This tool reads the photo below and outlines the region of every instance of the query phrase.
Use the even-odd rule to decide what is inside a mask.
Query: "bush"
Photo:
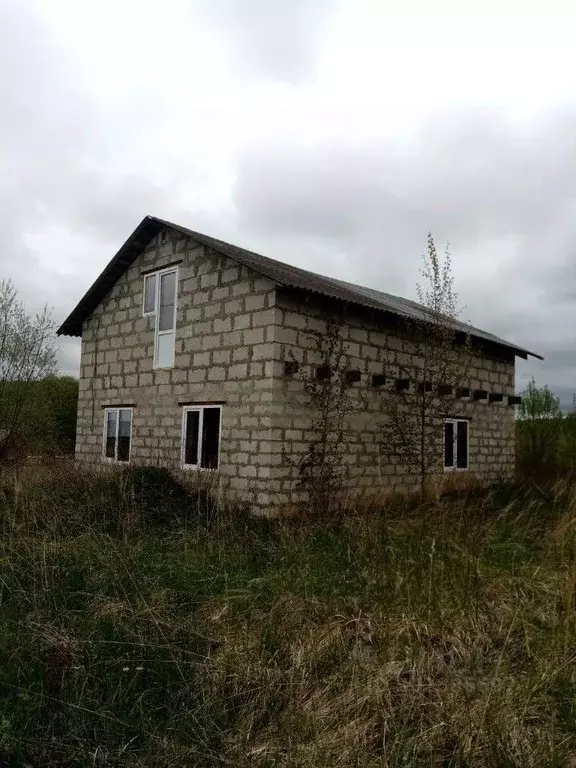
[[[142,525],[146,528],[170,528],[191,525],[208,525],[219,515],[219,508],[209,487],[200,484],[187,486],[175,478],[168,469],[154,466],[136,466],[125,470],[123,479],[128,493],[132,494],[134,504],[138,510]]]
[[[516,421],[516,462],[517,470],[519,478],[542,483],[556,480],[562,477],[576,477],[576,417],[572,413],[562,418],[537,420],[533,421],[521,420]]]

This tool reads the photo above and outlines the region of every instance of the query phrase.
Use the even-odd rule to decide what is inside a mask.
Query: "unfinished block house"
[[[352,388],[362,392],[363,406],[352,418],[343,450],[351,484],[358,489],[391,488],[409,490],[417,481],[411,468],[389,458],[381,451],[383,415],[387,398],[401,397],[419,363],[402,329],[402,320],[417,316],[423,307],[413,302],[296,268],[148,215],[140,223],[62,325],[57,333],[82,338],[76,457],[79,462],[94,464],[155,464],[183,471],[209,472],[226,495],[246,502],[258,511],[275,512],[303,500],[297,466],[309,450],[314,420],[301,375],[318,376],[321,361],[314,333],[323,329],[323,317],[334,307],[345,319],[340,331]],[[482,330],[462,325],[475,343],[473,364],[456,413],[447,414],[444,426],[444,471],[465,472],[484,483],[511,477],[514,467],[515,357],[533,354]]]

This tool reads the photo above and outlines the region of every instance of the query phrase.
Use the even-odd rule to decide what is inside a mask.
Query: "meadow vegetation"
[[[387,504],[369,515],[356,508],[338,519],[260,520],[219,505],[206,489],[190,492],[162,470],[137,469],[95,476],[65,463],[31,469],[3,468],[0,479],[0,765],[36,768],[72,766],[179,767],[248,766],[252,768],[422,766],[571,766],[576,752],[576,495],[570,482],[501,488],[426,502]]]

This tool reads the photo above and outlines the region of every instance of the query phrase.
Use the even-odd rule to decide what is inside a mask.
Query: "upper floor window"
[[[145,275],[144,282],[144,292],[143,311],[144,315],[150,315],[155,313],[156,305],[156,295],[157,273]]]
[[[469,424],[467,419],[460,419],[450,418],[445,420],[444,425],[444,467],[446,471],[453,470],[464,470],[468,469],[468,436]]]
[[[143,315],[155,317],[154,367],[165,368],[172,367],[174,363],[175,331],[177,291],[177,267],[170,268],[149,274],[144,277],[143,306]]]

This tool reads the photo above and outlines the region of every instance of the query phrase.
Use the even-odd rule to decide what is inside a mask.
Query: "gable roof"
[[[169,227],[269,279],[278,286],[311,292],[358,306],[388,313],[410,319],[427,319],[427,309],[416,302],[375,290],[325,276],[281,262],[156,217],[146,216],[122,246],[57,331],[58,335],[81,336],[83,323],[105,297],[120,277],[131,265],[153,237],[165,228]],[[519,356],[525,358],[529,355],[542,359],[540,355],[519,347],[499,337],[462,322],[454,321],[455,328],[472,336],[509,349]]]

